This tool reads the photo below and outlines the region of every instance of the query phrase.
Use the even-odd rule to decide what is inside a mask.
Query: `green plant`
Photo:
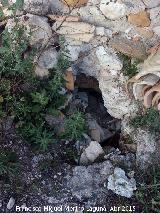
[[[138,115],[132,119],[130,123],[134,128],[145,127],[149,129],[149,131],[153,132],[154,133],[159,133],[160,131],[160,113],[157,109],[153,108],[148,108],[150,109],[147,109],[145,114],[143,115]]]
[[[69,60],[70,56],[69,52],[66,47],[65,44],[65,39],[62,35],[59,40],[59,43],[61,48],[59,53],[59,57],[57,65],[57,70],[61,70],[59,71],[66,70],[69,66],[70,68],[70,62]]]
[[[66,96],[61,92],[65,82],[64,79],[64,71],[70,66],[69,57],[69,52],[66,50],[64,38],[62,36],[59,42],[60,46],[58,62],[56,68],[51,69],[48,77],[42,79],[37,77],[34,70],[35,66],[33,60],[38,51],[34,49],[31,52],[29,42],[32,33],[26,33],[26,27],[20,24],[16,11],[22,8],[23,4],[23,0],[18,0],[10,6],[7,0],[3,0],[2,5],[13,11],[12,12],[11,18],[13,18],[14,24],[11,29],[5,29],[2,34],[2,46],[0,50],[0,118],[7,116],[14,116],[14,120],[17,129],[23,137],[39,150],[46,151],[50,144],[54,142],[53,135],[54,130],[48,125],[45,119],[45,115],[50,111],[55,112],[62,106],[63,106],[66,100]],[[80,134],[83,121],[78,114],[78,118],[81,123],[78,125],[75,120],[75,116],[70,118],[75,124],[71,138],[78,138]],[[23,85],[27,83],[28,85],[28,89],[23,89]]]
[[[20,167],[18,161],[17,157],[15,153],[7,150],[1,150],[0,153],[0,176],[8,175],[6,176],[10,177],[15,176],[17,174]]]
[[[132,58],[131,58],[128,56],[121,53],[119,53],[119,56],[123,62],[123,67],[122,71],[124,75],[129,77],[130,78],[134,76],[138,73],[138,69],[137,66],[141,61],[138,59],[134,59],[132,62]]]
[[[24,1],[25,0],[17,0],[13,2],[12,3],[13,4],[9,4],[12,2],[9,2],[9,0],[1,0],[1,2],[2,6],[6,8],[11,11],[11,15],[12,13],[11,17],[14,18],[16,17],[16,12],[21,9],[23,9]],[[0,9],[0,21],[4,20],[8,18],[10,18],[10,15],[9,17],[5,17],[3,11],[1,7]]]
[[[46,106],[48,104],[49,98],[48,98],[45,90],[40,91],[42,92],[35,92],[31,93],[32,98],[32,102],[35,103],[40,104],[42,106]]]
[[[160,168],[158,167],[151,169],[151,170],[149,174],[147,172],[147,182],[145,181],[139,185],[136,195],[137,200],[143,204],[145,211],[145,213],[155,212],[156,213],[160,213],[160,183],[159,185],[160,177]],[[145,174],[142,176],[146,176]]]
[[[54,139],[53,138],[53,134],[49,133],[47,130],[43,130],[43,131],[42,133],[37,135],[36,142],[36,143],[38,146],[40,150],[45,151],[48,149],[49,145],[49,144],[53,143]]]
[[[25,33],[26,29],[24,26],[20,25],[17,21],[11,31],[10,32],[7,28],[3,31],[2,36],[2,46],[0,49],[0,78],[9,77],[12,79],[15,79],[16,83],[20,80],[25,80],[25,79],[34,75],[34,70],[32,60],[33,62],[33,53],[32,51],[28,57],[24,57],[24,54],[29,44],[29,37],[27,38]]]
[[[53,143],[55,141],[53,137],[53,133],[49,130],[49,127],[47,130],[47,126],[44,121],[39,121],[39,125],[38,126],[38,121],[34,123],[33,124],[30,120],[28,121],[24,121],[24,123],[22,123],[18,124],[23,126],[18,127],[19,129],[19,131],[24,137],[27,141],[31,141],[30,142],[34,148],[40,151],[46,152],[49,147],[49,145]],[[36,124],[37,126],[34,125]]]
[[[65,132],[62,137],[72,140],[76,140],[80,139],[85,130],[85,118],[84,120],[83,116],[81,112],[76,112],[73,114],[66,120],[65,125]]]

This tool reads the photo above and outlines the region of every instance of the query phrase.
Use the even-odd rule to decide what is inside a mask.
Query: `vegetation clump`
[[[83,117],[82,113],[78,111],[77,111],[68,118],[65,123],[65,132],[63,136],[64,138],[68,138],[72,140],[77,140],[81,138],[82,134],[85,130],[85,119]]]
[[[151,169],[151,171],[147,172],[147,176],[144,173],[143,181],[145,179],[144,177],[148,177],[147,178],[147,181],[142,182],[144,183],[139,184],[138,189],[136,193],[136,197],[139,202],[143,205],[146,213],[154,212],[159,213],[160,211],[160,186],[159,182],[160,178],[160,170],[159,166],[156,168]]]
[[[123,67],[122,71],[124,75],[129,77],[130,78],[134,76],[138,73],[138,67],[137,67],[138,65],[141,61],[138,59],[131,60],[133,59],[128,56],[121,53],[119,53],[120,60],[121,58],[123,62]]]
[[[160,113],[157,109],[153,108],[148,108],[150,109],[147,109],[144,115],[138,115],[131,120],[131,122],[130,122],[133,127],[137,128],[142,127],[146,127],[150,132],[155,133],[160,133]]]
[[[34,148],[44,151],[48,149],[49,145],[55,141],[55,138],[53,128],[49,126],[45,119],[45,116],[48,112],[55,111],[65,104],[66,95],[61,92],[65,85],[64,74],[65,70],[70,66],[69,58],[69,54],[65,47],[63,38],[60,39],[60,46],[58,62],[56,67],[49,70],[50,75],[42,79],[36,76],[34,58],[39,51],[30,47],[29,40],[32,33],[26,35],[26,28],[19,23],[16,15],[13,19],[15,24],[11,30],[6,28],[2,33],[2,44],[0,50],[0,118],[2,122],[5,117],[10,116],[14,117],[14,121],[17,129],[25,139],[31,143]],[[67,128],[65,138],[67,135],[69,139],[75,139],[79,138],[83,130],[84,121],[82,118],[80,113],[77,113],[68,118],[66,128]],[[15,10],[22,6],[18,0],[16,4],[12,6],[15,14]],[[8,1],[3,1],[4,6],[8,5]]]

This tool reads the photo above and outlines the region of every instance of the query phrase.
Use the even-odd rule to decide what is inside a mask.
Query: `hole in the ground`
[[[101,142],[102,147],[109,146],[116,147],[114,148],[119,148],[120,133],[121,125],[121,121],[113,117],[108,113],[107,109],[104,105],[102,94],[99,88],[99,84],[97,80],[93,77],[87,76],[84,74],[79,74],[81,75],[77,75],[75,84],[76,88],[77,86],[78,92],[82,92],[87,94],[88,98],[88,105],[85,110],[85,112],[90,114],[97,122],[101,128],[106,130],[110,132],[111,133],[111,137],[107,138],[108,139],[101,140],[100,144]]]

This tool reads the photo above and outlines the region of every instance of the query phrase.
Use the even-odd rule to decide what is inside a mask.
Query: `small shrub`
[[[34,70],[32,60],[33,62],[33,51],[28,57],[24,57],[24,54],[29,44],[29,37],[27,38],[25,33],[26,29],[25,27],[18,24],[18,22],[15,22],[15,25],[11,31],[7,29],[4,30],[2,34],[2,46],[0,49],[0,74],[1,78],[7,77],[11,79],[15,79],[16,77],[16,81],[21,80],[21,81],[27,79],[25,78],[32,77],[34,74]]]
[[[83,133],[84,133],[85,129],[85,118],[84,120],[83,116],[81,112],[75,112],[74,114],[69,117],[65,123],[65,132],[63,136],[65,138],[72,140],[77,140],[81,138]]]
[[[130,78],[134,76],[138,73],[138,69],[137,66],[141,61],[138,59],[134,59],[133,63],[132,60],[129,56],[128,56],[121,53],[119,53],[119,57],[122,59],[123,63],[123,67],[122,71],[124,75],[129,77]]]
[[[58,62],[56,69],[50,70],[50,74],[48,78],[42,79],[39,78],[35,75],[33,59],[35,55],[38,51],[34,50],[29,52],[29,54],[25,55],[29,49],[29,41],[31,34],[27,35],[25,27],[19,24],[18,19],[15,15],[17,10],[22,7],[23,1],[21,0],[17,0],[16,3],[11,6],[9,6],[8,0],[2,2],[3,6],[7,7],[12,10],[13,14],[13,18],[15,25],[11,30],[5,29],[2,34],[2,46],[0,50],[0,118],[2,119],[6,116],[14,115],[16,126],[18,130],[22,135],[22,136],[33,144],[33,146],[45,152],[50,143],[54,141],[53,138],[53,134],[51,134],[52,129],[50,129],[45,121],[45,115],[48,110],[57,111],[55,110],[65,103],[65,96],[59,93],[64,85],[63,71],[71,64],[69,64],[67,52],[64,45],[63,45],[65,41],[61,40],[61,45],[59,57]],[[21,87],[24,83],[28,83],[29,87],[32,88],[27,91],[23,91]]]
[[[57,65],[57,70],[58,70],[62,71],[68,69],[66,68],[70,67],[70,61],[68,59],[70,58],[70,54],[68,50],[66,48],[65,43],[65,39],[62,35],[59,40],[60,48],[61,46],[59,53],[59,57]]]
[[[54,142],[53,135],[54,130],[49,126],[45,120],[46,113],[51,112],[56,112],[62,105],[63,107],[67,97],[61,93],[62,89],[64,86],[64,71],[70,66],[69,57],[69,52],[66,50],[64,38],[60,37],[60,46],[58,62],[56,67],[50,70],[49,76],[43,79],[36,77],[34,69],[35,65],[33,62],[34,57],[38,52],[38,50],[30,50],[29,41],[31,33],[26,32],[26,27],[19,24],[18,19],[16,15],[16,11],[23,6],[23,0],[18,0],[10,7],[7,0],[3,0],[2,5],[12,10],[12,17],[15,23],[15,24],[11,30],[5,29],[2,34],[2,46],[0,50],[0,114],[0,118],[7,116],[14,116],[14,120],[17,129],[23,137],[39,150],[46,151],[50,144]],[[80,137],[83,131],[84,125],[84,120],[79,112],[69,118],[66,123],[67,128],[65,136],[71,139],[76,139]],[[28,83],[30,89],[26,90],[21,89],[24,84]],[[3,16],[2,11],[0,11],[0,17]]]
[[[52,133],[49,133],[49,131],[45,130],[44,129],[42,133],[37,135],[36,140],[36,144],[37,144],[39,149],[43,151],[47,151],[50,144],[54,142],[53,135]]]
[[[35,92],[31,93],[32,101],[34,103],[40,104],[42,106],[46,106],[47,105],[49,101],[49,97],[47,97],[47,94],[45,90],[40,91],[42,92]]]
[[[23,9],[24,1],[25,0],[18,0],[14,1],[14,4],[12,1],[12,5],[10,5],[9,0],[1,0],[1,2],[2,6],[7,8],[12,11],[12,15],[13,17],[15,16],[17,11],[21,9]],[[3,11],[0,7],[0,20],[5,20],[6,18],[4,15]]]
[[[160,183],[159,185],[160,177],[160,168],[159,167],[151,169],[150,174],[147,174],[147,182],[145,181],[141,184],[139,186],[137,190],[136,196],[137,200],[143,204],[145,211],[145,213],[149,213],[153,212],[158,213],[160,212]],[[144,176],[146,176],[144,173],[143,178],[144,180]]]
[[[154,132],[152,133],[156,133],[160,132],[160,112],[157,110],[153,108],[148,108],[150,109],[147,109],[145,114],[143,115],[138,115],[134,118],[132,119],[130,123],[133,127],[137,128],[141,127],[145,127],[149,129],[149,131]]]

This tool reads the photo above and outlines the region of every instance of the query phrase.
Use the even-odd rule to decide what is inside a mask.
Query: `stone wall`
[[[135,130],[128,132],[129,126],[128,122],[130,118],[137,114],[138,110],[136,99],[141,101],[147,108],[146,101],[148,97],[139,96],[145,86],[149,86],[153,87],[159,81],[160,75],[160,56],[157,52],[158,47],[150,49],[157,45],[160,38],[160,0],[83,0],[79,0],[77,4],[72,0],[60,1],[62,0],[25,0],[25,11],[29,13],[22,18],[22,22],[33,29],[33,38],[31,42],[32,46],[40,44],[44,46],[47,42],[47,50],[45,50],[38,61],[37,74],[43,76],[48,74],[48,69],[54,66],[58,53],[53,47],[59,36],[64,36],[67,47],[70,52],[73,73],[75,76],[80,73],[95,77],[99,82],[99,86],[103,96],[104,104],[112,116],[119,119],[122,119],[122,123],[125,123],[125,128],[122,128],[122,134],[128,134],[132,137],[134,142],[137,146],[137,162],[142,161],[146,163],[155,150],[155,139],[148,133],[143,133],[138,136],[143,135],[144,138],[139,142]],[[122,73],[123,63],[117,53],[119,52],[133,58],[141,59],[142,63],[138,66],[139,73],[135,78],[131,80]],[[147,150],[147,157],[144,161],[144,156],[139,154],[143,148],[143,141],[153,142]],[[155,103],[159,106],[160,95],[157,95]],[[160,92],[159,87],[156,91],[154,87],[153,91]],[[48,20],[52,20],[52,25],[49,24]],[[151,49],[151,57],[149,55]]]
[[[153,4],[148,1],[127,1],[123,0],[119,1],[99,0],[89,0],[84,6],[84,1],[80,1],[82,5],[72,10],[71,11],[67,20],[65,20],[60,28],[56,30],[61,23],[62,22],[55,17],[55,23],[52,28],[54,30],[60,35],[65,36],[66,42],[69,50],[71,54],[71,58],[74,63],[75,72],[82,72],[86,74],[97,78],[102,92],[105,105],[112,116],[123,119],[126,116],[130,116],[136,112],[136,103],[128,97],[125,88],[127,77],[123,75],[121,71],[123,66],[122,61],[117,57],[117,52],[120,52],[124,54],[144,61],[148,56],[147,52],[152,46],[157,45],[160,34],[159,30],[160,26],[158,21],[160,8],[160,2],[155,0]],[[52,3],[52,8],[56,8],[56,13],[62,17],[62,15],[66,15],[67,6],[59,1],[54,2],[56,3]],[[68,1],[71,6],[74,1]]]

